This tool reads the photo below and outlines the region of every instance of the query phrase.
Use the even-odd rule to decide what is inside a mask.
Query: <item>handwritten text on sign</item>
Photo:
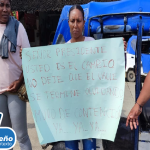
[[[125,66],[123,44],[122,38],[113,38],[115,39],[100,40],[67,44],[54,45],[50,46],[23,49],[23,69],[25,82],[36,127],[40,143],[43,144],[56,141],[60,141],[92,138],[107,139],[112,141],[114,140],[120,117],[123,103],[124,91]]]

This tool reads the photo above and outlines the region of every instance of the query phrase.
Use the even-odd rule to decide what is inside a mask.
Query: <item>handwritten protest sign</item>
[[[63,44],[41,47],[29,48],[23,49],[23,71],[28,95],[40,143],[43,144],[56,141],[61,141],[92,138],[114,140],[118,125],[121,113],[124,95],[125,77],[125,70],[124,51],[122,38],[113,38],[115,39],[99,40],[67,44]]]

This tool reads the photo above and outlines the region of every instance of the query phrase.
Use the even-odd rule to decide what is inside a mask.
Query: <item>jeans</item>
[[[26,110],[26,103],[19,99],[18,95],[17,94],[13,94],[9,93],[5,92],[7,93],[0,94],[0,112],[4,113],[3,114],[3,119],[1,125],[3,127],[11,127],[16,133],[17,139],[19,143],[20,147],[21,150],[32,150],[30,141],[27,130]]]
[[[83,141],[83,150],[96,150],[96,139],[86,139],[81,141]],[[78,150],[78,140],[74,140],[76,141],[65,141],[65,144],[66,150]]]

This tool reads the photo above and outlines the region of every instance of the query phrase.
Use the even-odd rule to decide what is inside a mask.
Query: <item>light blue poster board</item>
[[[122,38],[113,38],[111,39],[104,39],[92,41],[56,45],[23,49],[23,72],[28,95],[40,143],[43,144],[58,141],[62,141],[82,139],[93,138],[106,139],[114,141],[122,109],[124,96],[125,78],[125,72],[124,49]]]

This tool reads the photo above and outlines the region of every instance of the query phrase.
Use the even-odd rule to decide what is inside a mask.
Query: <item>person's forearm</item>
[[[138,104],[142,106],[150,99],[150,72],[149,72],[144,82],[144,84],[139,96],[138,100],[137,101]]]

